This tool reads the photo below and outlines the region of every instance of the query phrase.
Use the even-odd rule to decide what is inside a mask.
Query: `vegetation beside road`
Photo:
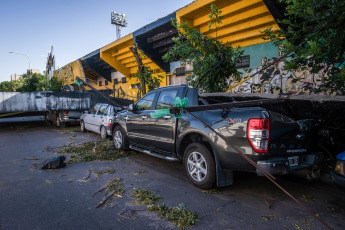
[[[71,158],[66,163],[73,163],[86,162],[98,160],[101,161],[114,160],[119,158],[128,156],[135,155],[135,151],[119,151],[115,150],[113,145],[109,139],[97,141],[89,141],[85,143],[81,144],[76,144],[74,141],[69,144],[54,148],[46,148],[46,150],[64,154],[71,154]]]
[[[184,229],[188,228],[193,225],[200,219],[199,215],[185,208],[184,204],[180,204],[177,206],[169,207],[163,203],[162,205],[155,205],[156,202],[162,201],[162,198],[158,195],[151,191],[146,189],[135,189],[131,196],[135,198],[134,203],[140,205],[147,205],[148,210],[151,211],[157,212],[158,216],[164,218],[173,223],[180,229]]]
[[[122,182],[123,180],[120,178],[115,178],[107,183],[107,185],[102,188],[95,193],[93,195],[94,198],[97,194],[104,192],[102,191],[107,191],[109,195],[103,198],[100,202],[96,207],[97,208],[102,207],[107,204],[106,203],[106,202],[114,197],[122,198],[122,195],[125,191],[124,186]]]
[[[50,80],[48,80],[46,76],[41,74],[35,73],[33,74],[23,74],[23,76],[21,79],[12,81],[6,81],[0,82],[0,92],[23,92],[44,91],[61,91],[62,86],[63,84],[62,80],[60,80],[55,77],[54,77]]]

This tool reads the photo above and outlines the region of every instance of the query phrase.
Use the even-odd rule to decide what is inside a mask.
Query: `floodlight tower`
[[[127,17],[123,14],[117,13],[114,11],[115,12],[111,12],[111,24],[114,24],[116,28],[116,36],[118,40],[121,36],[121,27],[126,27],[127,25]]]

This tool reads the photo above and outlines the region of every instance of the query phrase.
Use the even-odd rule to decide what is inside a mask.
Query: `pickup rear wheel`
[[[116,150],[123,150],[125,146],[125,141],[126,141],[124,132],[122,128],[118,126],[114,129],[113,135],[113,139],[114,145]]]
[[[202,189],[209,189],[213,187],[215,183],[216,176],[215,167],[215,162],[213,157],[209,150],[201,143],[192,143],[187,146],[184,155],[184,165],[187,175],[194,185]]]

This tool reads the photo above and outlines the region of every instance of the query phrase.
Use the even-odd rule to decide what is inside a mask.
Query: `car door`
[[[137,102],[134,106],[133,111],[128,111],[124,118],[126,122],[127,131],[128,137],[129,142],[132,144],[142,148],[147,148],[152,138],[149,131],[149,125],[150,113],[153,113],[152,107],[156,96],[156,92],[152,93],[148,93]]]
[[[85,128],[88,130],[95,131],[94,121],[95,117],[95,116],[97,112],[100,107],[100,104],[96,104],[96,105],[91,108],[90,107],[89,113],[85,116],[84,121]]]
[[[108,105],[106,104],[102,104],[98,110],[95,116],[94,117],[93,121],[94,121],[95,132],[100,133],[100,128],[103,124],[104,126],[104,121],[107,114],[108,109],[107,111]]]
[[[150,147],[153,151],[165,154],[171,154],[174,150],[175,129],[176,125],[176,119],[173,114],[169,114],[157,119],[150,118],[149,123],[149,133],[151,137]],[[170,105],[173,105],[174,99],[176,98],[178,91],[176,88],[171,90],[167,90],[161,91],[158,97],[157,102],[155,106],[155,110],[165,109],[170,108]]]

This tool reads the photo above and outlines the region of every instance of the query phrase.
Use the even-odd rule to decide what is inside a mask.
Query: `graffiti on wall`
[[[55,76],[62,80],[66,83],[74,82],[74,75],[72,66],[69,64],[55,71],[54,72],[54,76]]]
[[[285,58],[278,61],[276,60],[281,57],[282,53],[280,52],[278,57],[274,57],[270,59],[263,57],[261,61],[261,65],[255,69],[243,69],[247,74],[242,75],[242,80],[249,76],[258,72],[265,66],[270,65],[269,67],[262,72],[255,75],[252,78],[230,90],[229,92],[246,93],[254,93],[277,94],[281,93],[304,94],[311,94],[315,93],[315,89],[319,88],[321,83],[321,79],[328,76],[329,70],[324,68],[317,73],[311,73],[307,68],[301,68],[297,70],[285,70],[284,67],[285,62]],[[237,82],[233,79],[230,78],[231,85],[235,85]]]

